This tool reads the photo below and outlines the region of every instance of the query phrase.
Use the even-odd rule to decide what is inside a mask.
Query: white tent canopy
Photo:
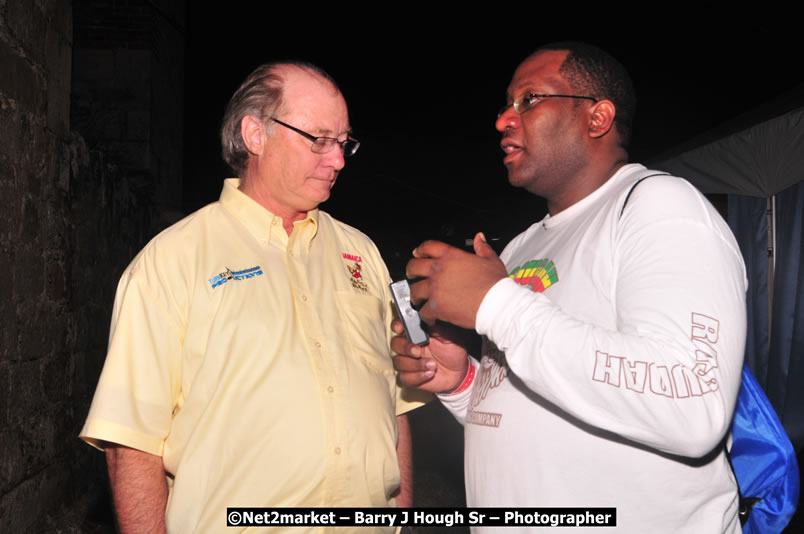
[[[688,180],[705,193],[734,194],[764,198],[769,197],[799,182],[804,180],[804,106],[783,115],[770,119],[694,149],[689,150],[671,158],[655,162],[652,166]]]

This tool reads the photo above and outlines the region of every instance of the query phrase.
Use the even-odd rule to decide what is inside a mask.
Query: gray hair
[[[296,67],[310,71],[329,81],[337,90],[337,83],[322,69],[312,64],[301,61],[280,61],[261,65],[251,73],[234,93],[225,110],[221,129],[222,157],[238,176],[243,177],[248,162],[249,154],[241,134],[241,120],[248,115],[254,116],[264,123],[277,114],[282,105],[282,101],[285,81],[282,76],[284,67]]]

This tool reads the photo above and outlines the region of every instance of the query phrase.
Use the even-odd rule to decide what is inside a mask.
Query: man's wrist
[[[475,366],[472,364],[471,359],[467,358],[468,368],[465,376],[461,383],[457,387],[451,391],[440,393],[443,395],[455,395],[463,392],[467,390],[471,385],[474,379],[476,372]]]
[[[505,303],[509,300],[511,295],[508,291],[511,291],[510,284],[514,282],[509,278],[502,278],[495,283],[486,293],[478,308],[476,315],[474,328],[477,333],[483,335],[488,335],[488,331],[496,318],[498,318],[501,309],[505,309]]]

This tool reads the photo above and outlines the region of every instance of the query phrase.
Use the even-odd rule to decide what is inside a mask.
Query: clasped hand
[[[406,275],[407,279],[421,279],[411,285],[411,298],[414,304],[424,303],[420,310],[421,319],[431,326],[438,319],[465,328],[474,329],[477,312],[485,295],[494,284],[507,276],[506,268],[494,251],[486,241],[483,233],[478,233],[474,239],[475,255],[437,241],[425,241],[413,251],[414,258],[407,263]]]
[[[402,334],[402,325],[397,319],[392,327],[398,335],[392,339],[391,349],[398,354],[393,360],[403,385],[440,393],[454,390],[463,379],[468,368],[467,351],[444,333],[444,329],[436,325],[437,319],[465,328],[474,329],[477,312],[485,295],[494,284],[507,276],[505,266],[487,242],[483,234],[478,232],[474,240],[475,255],[437,241],[426,241],[416,248],[406,270],[407,279],[420,279],[411,285],[411,300],[416,304],[424,303],[420,310],[421,319],[432,326],[430,343],[422,348],[412,344]]]

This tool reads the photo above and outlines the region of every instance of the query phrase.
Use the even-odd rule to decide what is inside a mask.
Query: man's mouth
[[[504,139],[501,143],[501,147],[506,155],[504,159],[504,163],[506,164],[514,160],[522,151],[522,147],[510,140]]]
[[[322,185],[327,185],[331,188],[334,184],[337,178],[337,173],[325,173],[327,174],[315,175],[309,176],[318,183]]]

